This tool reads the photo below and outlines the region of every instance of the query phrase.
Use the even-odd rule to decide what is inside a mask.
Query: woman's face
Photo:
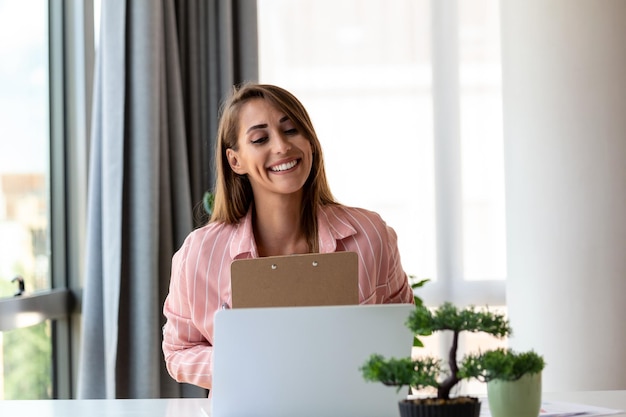
[[[308,139],[302,135],[295,125],[284,113],[262,98],[250,100],[242,105],[239,114],[238,150],[227,149],[226,154],[230,165],[234,172],[240,175],[247,175],[256,199],[265,195],[276,194],[288,195],[300,192],[310,173],[312,165],[312,148]]]

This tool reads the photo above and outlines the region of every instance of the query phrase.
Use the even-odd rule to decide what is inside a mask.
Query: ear
[[[237,152],[230,148],[226,150],[226,156],[228,161],[231,168],[236,174],[243,175],[246,173],[241,166],[237,153]]]

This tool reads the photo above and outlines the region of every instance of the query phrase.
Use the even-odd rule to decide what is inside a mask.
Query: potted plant
[[[511,349],[500,348],[477,355],[469,355],[466,362],[468,373],[487,383],[487,393],[490,410],[493,417],[535,417],[539,414],[541,403],[542,381],[542,372],[545,366],[545,362],[542,356],[532,351],[518,353]]]
[[[451,332],[450,346],[446,360],[430,357],[415,359],[409,358],[386,358],[374,353],[360,368],[365,380],[396,386],[400,389],[404,386],[416,388],[434,387],[437,391],[436,397],[418,398],[405,398],[399,402],[400,416],[434,416],[477,417],[480,412],[480,401],[476,397],[451,395],[454,387],[463,380],[479,376],[478,355],[467,356],[459,361],[457,355],[459,336],[462,332],[483,332],[501,338],[513,333],[507,319],[501,314],[487,310],[479,310],[472,306],[460,309],[447,301],[433,311],[422,305],[417,305],[406,321],[406,325],[414,334],[425,336],[437,332],[447,331]]]

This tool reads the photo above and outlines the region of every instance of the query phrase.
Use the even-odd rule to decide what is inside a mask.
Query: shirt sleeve
[[[189,280],[194,278],[187,273],[186,263],[189,247],[187,243],[172,257],[172,272],[169,292],[164,304],[163,310],[166,322],[163,328],[163,338],[162,347],[167,369],[170,374],[176,381],[191,384],[210,389],[212,384],[212,365],[213,347],[206,337],[194,323],[190,291],[192,287]]]
[[[387,289],[383,303],[414,303],[414,298],[413,291],[410,285],[408,277],[402,266],[399,250],[397,243],[397,236],[393,228],[387,225],[387,244],[388,264]]]
[[[410,285],[408,277],[402,266],[398,243],[397,235],[394,229],[386,223],[378,213],[364,209],[354,208],[344,208],[345,217],[335,216],[342,223],[349,223],[354,233],[347,233],[345,237],[339,241],[337,247],[341,250],[355,251],[358,255],[360,260],[359,278],[360,304],[414,303],[413,291]]]
[[[384,303],[414,303],[414,296],[413,291],[410,285],[408,277],[402,266],[397,241],[397,236],[394,230],[389,226],[387,227],[388,235],[388,246],[389,262],[387,294],[386,293]]]

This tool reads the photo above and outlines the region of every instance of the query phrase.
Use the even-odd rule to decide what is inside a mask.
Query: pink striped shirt
[[[190,233],[182,246],[172,258],[172,271],[169,293],[164,304],[164,314],[167,320],[163,330],[163,350],[168,371],[175,380],[211,389],[212,374],[213,317],[225,302],[229,306],[231,298],[230,275],[230,265],[233,260],[258,257],[252,229],[251,211],[237,224],[211,223]],[[319,252],[352,251],[358,254],[360,304],[389,303],[413,303],[413,293],[401,264],[395,231],[385,223],[378,214],[367,210],[339,205],[320,206],[318,213]]]

